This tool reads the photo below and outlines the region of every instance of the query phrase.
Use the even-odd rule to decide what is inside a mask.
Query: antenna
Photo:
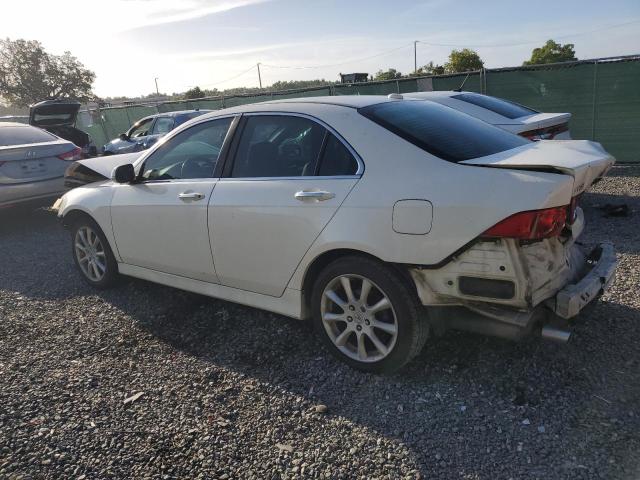
[[[456,89],[453,89],[453,91],[457,92],[461,92],[464,85],[468,79],[470,74],[471,73],[467,73],[467,74],[461,85]]]

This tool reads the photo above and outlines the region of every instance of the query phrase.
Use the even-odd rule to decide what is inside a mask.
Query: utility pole
[[[260,64],[258,61],[257,65],[257,69],[259,81],[259,86],[261,90],[262,88],[261,76],[260,71]]]
[[[155,80],[155,83],[157,95],[159,97],[158,81],[157,83],[158,78],[157,77],[153,80]]]
[[[414,73],[418,72],[417,71],[417,46],[418,40],[414,41]]]

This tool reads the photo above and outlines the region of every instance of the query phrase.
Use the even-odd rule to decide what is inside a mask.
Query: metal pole
[[[261,90],[262,88],[261,76],[260,69],[260,64],[258,61],[257,66],[257,67],[259,82],[259,86]]]
[[[158,98],[159,96],[158,81],[157,83],[158,78],[157,77],[153,80],[155,80],[155,83],[157,96]]]
[[[418,41],[414,41],[414,73],[418,72],[417,71],[417,45]]]
[[[592,104],[592,125],[591,140],[595,141],[596,129],[597,102],[597,74],[598,60],[595,60],[594,63],[593,89]]]

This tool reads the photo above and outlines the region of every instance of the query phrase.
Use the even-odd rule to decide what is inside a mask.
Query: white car
[[[402,97],[437,102],[473,116],[498,127],[534,141],[543,140],[570,140],[569,121],[571,117],[571,113],[542,113],[525,106],[504,99],[472,92],[460,91],[434,91],[430,92],[405,93]]]
[[[543,336],[567,339],[568,333],[559,322],[574,316],[605,289],[613,277],[617,259],[610,244],[603,244],[586,253],[576,242],[584,227],[584,217],[575,200],[615,162],[597,143],[586,141],[529,141],[437,103],[370,96],[347,96],[279,101],[248,105],[205,114],[175,130],[147,152],[80,161],[84,168],[112,177],[73,189],[56,202],[59,217],[70,228],[75,262],[86,282],[100,288],[111,285],[119,273],[312,321],[330,351],[354,367],[367,371],[390,371],[402,366],[420,351],[428,334],[456,328],[517,339],[542,327]]]

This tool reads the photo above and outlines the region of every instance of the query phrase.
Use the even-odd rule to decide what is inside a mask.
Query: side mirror
[[[134,167],[132,164],[125,164],[117,167],[113,170],[112,175],[112,180],[118,183],[131,183],[136,179]]]
[[[127,134],[125,133],[121,133],[118,138],[121,140],[125,141],[129,140],[129,138]]]

